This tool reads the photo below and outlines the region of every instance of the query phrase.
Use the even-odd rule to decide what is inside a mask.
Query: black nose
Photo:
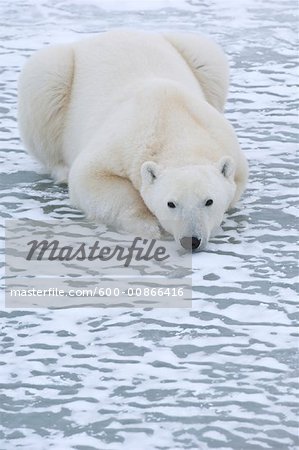
[[[183,237],[180,241],[181,244],[184,249],[193,250],[198,248],[201,242],[201,240],[196,237]]]

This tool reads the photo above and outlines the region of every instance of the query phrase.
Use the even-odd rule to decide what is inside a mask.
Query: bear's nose
[[[189,250],[194,250],[198,248],[201,242],[201,240],[196,237],[192,236],[194,237],[184,237],[180,239],[180,242],[183,248]]]

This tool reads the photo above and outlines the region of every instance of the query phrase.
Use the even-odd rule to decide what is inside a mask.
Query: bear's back
[[[69,146],[73,152],[76,147],[79,152],[81,145],[85,144],[92,131],[98,128],[110,112],[118,106],[120,102],[134,94],[140,86],[152,79],[163,79],[182,83],[200,94],[200,86],[186,62],[174,48],[162,35],[136,31],[111,31],[73,44],[75,59],[75,66],[71,97],[68,112],[67,126],[65,132],[66,151]]]

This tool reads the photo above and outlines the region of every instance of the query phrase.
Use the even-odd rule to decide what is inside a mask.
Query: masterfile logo
[[[132,261],[149,261],[154,258],[157,261],[163,261],[171,257],[167,253],[166,248],[162,246],[156,246],[157,240],[149,240],[138,237],[133,240],[132,245],[127,248],[120,245],[110,246],[101,246],[100,241],[95,241],[91,246],[83,242],[79,246],[75,247],[68,245],[62,246],[58,240],[49,241],[45,240],[39,241],[34,239],[27,244],[31,247],[25,259],[30,260],[35,257],[38,260],[47,259],[50,261],[70,261],[74,260],[81,261],[87,260],[92,261],[100,260],[101,261],[110,261],[114,259],[124,262],[124,267],[128,267]]]
[[[6,271],[5,275],[6,289],[6,306],[11,308],[30,307],[62,308],[69,307],[110,307],[115,306],[130,307],[192,307],[191,275],[192,269],[192,255],[177,248],[174,241],[150,239],[140,236],[132,236],[107,230],[105,226],[91,224],[85,221],[59,220],[41,221],[22,219],[20,220],[6,220]]]

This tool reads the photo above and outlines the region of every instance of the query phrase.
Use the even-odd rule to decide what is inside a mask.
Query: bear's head
[[[234,180],[235,165],[231,157],[224,157],[216,163],[197,165],[189,165],[181,167],[171,167],[165,168],[152,161],[144,162],[141,168],[141,195],[148,208],[157,218],[163,228],[174,236],[175,240],[184,248],[195,251],[200,251],[206,246],[210,237],[220,225],[226,211],[234,198],[236,187]]]

